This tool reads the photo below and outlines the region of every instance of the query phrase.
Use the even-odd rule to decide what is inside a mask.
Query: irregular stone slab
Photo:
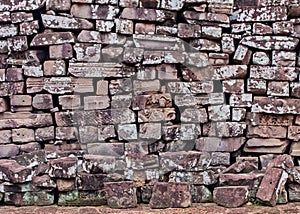
[[[129,182],[124,181],[122,182],[108,182],[104,183],[106,195],[107,203],[109,207],[114,208],[132,208],[137,207],[137,203],[136,188],[134,182],[128,181]]]
[[[119,13],[119,8],[115,6],[109,5],[103,5],[85,4],[73,4],[71,8],[71,14],[76,17],[90,19],[99,19],[110,20],[114,20],[115,16]]]
[[[40,113],[38,114],[26,112],[23,112],[13,113],[6,112],[0,115],[0,128],[2,129],[9,128],[28,127],[41,127],[46,126],[53,125],[53,122],[52,117],[50,113]]]
[[[107,156],[95,155],[87,154],[83,156],[83,161],[82,166],[84,171],[88,173],[110,173],[114,171],[116,166],[116,158],[113,156]]]
[[[44,151],[40,150],[36,151],[34,151],[30,153],[25,153],[21,155],[19,155],[13,158],[15,160],[21,165],[27,167],[31,167],[38,166],[38,165],[43,163],[46,162],[46,156]]]
[[[50,177],[63,178],[72,178],[76,177],[77,167],[77,158],[73,157],[64,157],[60,158],[49,161],[50,166],[49,173]]]
[[[280,96],[284,97],[288,97],[289,96],[289,92],[290,86],[289,82],[285,81],[269,81],[268,86],[267,95],[276,96],[280,97]]]
[[[96,155],[109,156],[120,157],[124,155],[124,143],[106,143],[102,142],[100,143],[91,143],[87,144],[87,148],[88,154]]]
[[[7,144],[5,145],[0,145],[0,158],[8,158],[18,155],[20,151],[20,147],[18,145],[12,144]]]
[[[237,207],[241,206],[247,202],[247,198],[249,193],[248,188],[248,186],[229,186],[227,187],[216,187],[213,192],[213,194],[214,202],[221,206],[233,208],[233,207]]]
[[[175,104],[180,107],[188,106],[203,105],[214,105],[221,104],[225,103],[224,96],[224,94],[222,93],[211,93],[207,95],[196,95],[198,96],[192,95],[175,95]]]
[[[81,43],[77,43],[74,45],[74,49],[76,53],[76,59],[77,61],[88,62],[99,62],[101,58],[101,44],[95,44]]]
[[[203,135],[213,136],[224,137],[234,137],[243,136],[243,133],[246,128],[246,124],[245,123],[231,122],[224,122],[222,121],[218,122],[211,122],[203,125]]]
[[[195,39],[190,42],[190,43],[195,49],[200,51],[204,51],[219,52],[221,49],[221,47],[219,43],[211,40],[205,39]]]
[[[45,46],[61,44],[70,43],[75,43],[75,36],[70,32],[43,32],[45,33],[38,34],[34,37],[30,45],[31,46],[33,47],[38,46]]]
[[[196,139],[196,147],[195,145],[196,150],[200,151],[215,152],[232,152],[236,151],[245,143],[245,139],[241,137],[237,138],[224,138],[206,137],[202,137],[198,139]]]
[[[299,43],[299,39],[290,37],[282,36],[246,36],[248,37],[244,37],[241,41],[241,44],[254,48],[256,48],[262,50],[294,50],[298,44]]]
[[[287,138],[294,141],[299,141],[300,139],[300,126],[289,126],[288,129],[288,134]]]
[[[10,96],[16,94],[20,94],[24,93],[24,82],[0,82],[0,96]]]
[[[208,112],[209,120],[214,121],[222,121],[229,120],[230,118],[230,106],[228,105],[216,105],[212,106],[208,106]]]
[[[176,113],[174,108],[154,108],[150,109],[145,109],[138,112],[138,122],[154,122],[167,121],[174,120],[176,117]]]
[[[254,137],[269,138],[286,138],[287,127],[275,126],[248,126],[247,133],[247,137],[250,138]],[[290,129],[292,127],[289,127],[289,131]],[[300,138],[299,139],[300,141]]]
[[[286,51],[273,51],[272,54],[272,65],[286,67],[294,67],[296,63],[296,52]]]
[[[275,6],[273,7],[262,7],[256,8],[258,7],[252,7],[242,10],[241,10],[235,14],[234,18],[239,22],[251,22],[278,21],[287,20],[287,8],[284,6]]]
[[[106,205],[105,191],[104,190],[96,191],[81,191],[76,190],[72,191],[64,192],[59,192],[58,201],[58,205],[61,206],[99,206]]]
[[[164,10],[159,10],[147,8],[124,8],[120,16],[120,18],[133,20],[146,21],[153,21],[162,22],[167,18]]]
[[[104,186],[104,182],[107,181],[107,175],[105,174],[92,174],[84,173],[80,172],[82,173],[78,173],[77,179],[78,185],[78,189],[80,190],[89,191],[102,190]]]
[[[220,80],[236,78],[245,78],[247,74],[247,65],[226,65],[224,66],[215,66],[214,68],[214,72],[213,79],[216,80]]]
[[[253,161],[250,161],[242,159],[243,160],[239,160],[221,172],[226,173],[248,173],[253,171],[257,171],[258,169],[258,164]]]
[[[223,174],[224,173],[220,174],[219,181],[221,186],[247,186],[251,188],[252,188],[259,185],[264,175],[263,173],[247,173],[239,174],[227,173]]]
[[[52,94],[62,94],[74,92],[77,93],[85,93],[94,92],[93,82],[93,78],[82,78],[62,77],[52,77],[50,78],[45,78],[43,83],[42,84],[42,88]]]
[[[45,1],[41,0],[14,0],[10,1],[7,1],[1,2],[0,9],[0,11],[20,11],[24,10],[26,11],[30,11],[38,9],[44,5],[45,3]]]
[[[33,97],[32,106],[37,109],[49,109],[53,108],[53,102],[52,95],[50,94],[38,94]]]
[[[78,36],[77,38],[78,42],[93,43],[97,43],[113,45],[123,45],[126,41],[127,37],[126,36],[114,33],[103,33],[96,31],[92,31],[82,30]]]
[[[211,158],[209,153],[205,152],[201,152],[191,151],[188,152],[182,151],[178,152],[165,152],[160,154],[160,159],[161,169],[165,172],[169,172],[175,170],[182,171],[197,171],[201,170],[206,169],[206,168],[210,162]]]
[[[287,80],[292,81],[297,79],[299,70],[297,69],[299,68],[291,67],[280,67],[262,66],[261,66],[254,65],[250,66],[250,78],[262,79],[271,80]]]
[[[14,160],[6,160],[2,159],[1,161],[0,159],[0,179],[2,180],[9,181],[13,183],[22,183],[33,180],[32,179],[32,175],[33,173],[31,168],[27,167],[25,167],[19,164]]]
[[[42,14],[42,16],[41,14],[43,24],[45,28],[62,29],[93,29],[94,25],[90,22],[84,19],[74,18],[69,18],[67,17]]]
[[[182,41],[178,38],[171,37],[162,35],[133,35],[133,40],[136,47],[141,48],[153,50],[172,50],[176,51],[180,50],[184,50],[184,45]]]
[[[205,170],[207,171],[199,172],[179,172],[173,171],[169,176],[169,180],[172,180],[176,182],[188,182],[192,184],[199,185],[211,185],[217,183],[217,176],[214,172],[210,170]]]
[[[293,121],[293,116],[291,115],[277,115],[267,114],[255,113],[252,113],[248,114],[249,121],[251,122],[251,125],[255,126],[259,125],[266,126],[288,126],[292,125]]]
[[[66,64],[64,60],[48,60],[44,62],[43,67],[44,68],[43,70],[44,72],[42,73],[46,76],[55,76],[66,75]]]
[[[196,185],[192,185],[191,187],[191,191],[192,201],[194,203],[204,203],[211,202],[213,201],[213,197],[212,193],[207,187],[200,185],[201,186]]]
[[[5,195],[4,200],[5,204],[7,204],[17,206],[45,206],[54,204],[54,193],[47,192],[43,191],[39,192],[30,192],[20,193],[6,192]]]
[[[135,110],[139,110],[155,108],[161,108],[172,107],[172,98],[171,94],[167,93],[163,93],[165,94],[160,94],[142,95],[134,96],[132,102],[132,109]]]
[[[257,113],[265,113],[284,114],[300,114],[300,104],[298,99],[287,98],[285,99],[280,99],[268,97],[263,97],[257,96],[255,97],[254,98],[252,108],[252,112]]]
[[[215,22],[220,23],[229,24],[229,18],[226,14],[214,13],[201,13],[194,11],[184,11],[183,14],[186,19],[201,21],[211,22]]]
[[[169,182],[170,183],[164,182],[157,182],[156,184],[155,182],[152,192],[152,196],[150,200],[150,207],[153,208],[177,208],[175,207],[181,208],[185,208],[191,206],[191,200],[190,187],[189,183],[179,182],[181,183]]]
[[[247,141],[245,146],[244,149],[245,152],[256,153],[279,153],[279,154],[283,153],[286,149],[288,145],[288,141],[286,140],[275,139],[269,138],[271,139],[257,138],[252,138]]]
[[[256,196],[257,200],[258,199],[264,203],[273,206],[275,206],[277,202],[279,195],[287,180],[288,176],[287,172],[286,172],[282,169],[275,168],[271,168],[266,171],[266,172],[264,177],[259,187]]]
[[[134,74],[134,70],[121,64],[115,63],[70,63],[68,71],[73,75],[77,77],[103,77],[101,78],[110,77],[129,77]]]

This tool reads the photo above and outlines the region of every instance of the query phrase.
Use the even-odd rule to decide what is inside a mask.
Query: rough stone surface
[[[227,187],[219,187],[215,188],[213,194],[214,198],[214,202],[222,206],[229,207],[237,207],[241,206],[247,202],[248,192],[248,187],[246,186],[231,186]]]

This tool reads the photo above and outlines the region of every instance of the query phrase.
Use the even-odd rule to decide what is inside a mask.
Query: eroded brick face
[[[193,202],[213,202],[226,207],[237,207],[249,202],[257,202],[273,206],[291,201],[300,201],[299,175],[300,149],[300,91],[299,74],[300,2],[295,0],[47,0],[1,0],[0,5],[0,203],[7,205],[49,205],[56,202],[60,205],[97,206],[107,205],[114,208],[134,208],[139,203],[149,203],[152,208],[188,207]]]

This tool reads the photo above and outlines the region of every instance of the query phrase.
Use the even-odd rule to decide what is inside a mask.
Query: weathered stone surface
[[[130,20],[116,19],[115,18],[116,32],[122,34],[129,35],[133,34],[134,29],[134,25],[133,21]]]
[[[236,50],[234,56],[233,60],[238,63],[241,64],[248,64],[250,61],[252,55],[252,51],[248,49],[248,47],[241,45],[239,45]]]
[[[101,142],[103,143],[95,143],[87,144],[87,148],[88,154],[97,155],[110,156],[119,157],[124,155],[124,144],[122,143],[107,143]]]
[[[107,175],[103,174],[93,174],[83,173],[79,173],[78,178],[78,188],[79,190],[90,191],[100,190],[103,189],[104,185],[104,183],[107,179]]]
[[[152,9],[146,8],[124,8],[120,16],[122,18],[126,19],[143,21],[147,20],[148,21],[156,21],[161,22],[165,20],[166,19],[166,15],[165,11],[161,10]]]
[[[206,137],[202,137],[198,139],[196,139],[196,150],[200,151],[215,152],[231,152],[236,151],[244,144],[245,140],[244,138],[224,138]]]
[[[202,203],[211,202],[213,201],[213,197],[211,192],[207,187],[200,185],[201,186],[196,185],[192,185],[191,188],[192,202],[195,203]]]
[[[53,140],[54,139],[55,131],[54,126],[48,126],[50,127],[37,128],[35,131],[35,139],[36,141],[40,141]]]
[[[39,0],[35,1],[31,0],[24,0],[20,2],[18,1],[6,1],[1,3],[0,7],[0,11],[17,11],[22,10],[29,11],[38,9],[44,5],[45,3],[45,1]]]
[[[136,185],[132,182],[127,182],[123,181],[125,182],[108,182],[104,183],[106,195],[107,203],[111,208],[132,208],[137,206]]]
[[[117,63],[70,63],[68,71],[73,75],[77,77],[124,77],[133,75],[133,70],[121,64]]]
[[[245,65],[226,65],[224,66],[216,66],[214,71],[214,75],[213,79],[216,80],[221,80],[235,78],[243,78],[246,76],[247,72],[247,66]]]
[[[22,94],[24,91],[24,83],[22,82],[9,82],[11,83],[5,82],[0,82],[0,96],[8,96],[16,94]]]
[[[59,16],[50,15],[42,14],[42,21],[45,28],[64,29],[93,29],[93,23],[90,22],[84,19],[72,18],[65,17]]]
[[[26,51],[28,49],[28,45],[26,36],[14,36],[16,37],[8,38],[7,40],[8,44],[7,42],[8,50],[11,51]]]
[[[153,208],[169,208],[176,207],[183,208],[191,206],[191,200],[190,187],[188,183],[181,182],[179,183],[171,182],[167,183],[163,182],[158,182],[154,184],[152,196],[150,200],[150,207]]]
[[[75,41],[75,36],[70,32],[43,32],[45,33],[38,34],[34,37],[30,44],[30,46],[42,46],[55,45],[69,43],[74,43]]]
[[[286,138],[287,127],[273,126],[248,126],[247,137],[251,138],[253,137],[270,138]]]
[[[83,161],[84,159],[82,166],[83,166],[83,170],[88,173],[109,173],[115,170],[116,164],[116,158],[113,156],[109,157],[111,156],[92,155],[88,154],[83,156]]]
[[[221,48],[218,42],[212,41],[213,40],[203,39],[195,39],[190,42],[190,43],[196,50],[203,51],[207,51],[218,52],[222,49]]]
[[[49,109],[53,108],[53,102],[52,95],[48,94],[38,94],[33,97],[33,99],[32,104],[34,108],[39,109]]]
[[[270,81],[268,84],[268,86],[267,95],[276,96],[289,96],[289,89],[290,87],[289,82],[284,82]]]
[[[249,113],[248,116],[251,123],[251,125],[255,126],[259,125],[266,126],[288,126],[292,125],[293,121],[293,116],[291,115],[274,115],[270,114],[254,113]]]
[[[90,19],[96,19],[113,20],[117,14],[118,14],[119,10],[116,6],[108,5],[101,5],[81,4],[73,4],[71,10],[71,14],[76,17]]]
[[[298,44],[299,43],[299,39],[295,38],[280,36],[247,36],[249,37],[245,37],[241,40],[241,44],[254,48],[255,48],[263,50],[294,50]]]
[[[61,178],[73,178],[76,176],[77,168],[77,158],[71,157],[64,157],[60,158],[49,161],[50,166],[49,173],[50,177]]]
[[[212,93],[214,88],[213,81],[200,81],[196,82],[169,82],[168,85],[168,91],[173,94],[175,93],[178,94],[188,94],[192,93],[193,94],[208,93]]]
[[[201,13],[194,11],[184,11],[183,16],[184,14],[185,19],[190,20],[194,20],[200,23],[202,22],[203,23],[216,22],[214,23],[226,24],[224,25],[223,25],[224,27],[228,25],[225,25],[230,23],[229,22],[229,18],[227,15],[218,13]]]
[[[76,127],[56,127],[55,133],[56,137],[56,139],[63,140],[76,140],[78,135],[78,132]]]
[[[248,187],[246,186],[230,186],[226,187],[217,187],[215,188],[213,194],[215,204],[216,203],[219,205],[227,207],[237,207],[241,206],[247,202],[248,193]]]
[[[257,113],[266,113],[285,114],[299,114],[300,112],[297,99],[288,98],[284,99],[279,99],[267,97],[263,97],[257,96],[255,97],[254,98],[252,108],[252,112]]]
[[[184,49],[183,44],[183,43],[179,38],[169,37],[171,36],[157,35],[145,35],[139,34],[137,35],[133,35],[133,40],[136,47],[141,48],[153,50],[158,50],[175,51],[182,50]]]
[[[44,192],[35,192],[17,193],[9,192],[5,194],[4,200],[6,204],[18,206],[43,206],[50,205],[54,204],[54,193]]]
[[[291,67],[278,67],[264,66],[260,66],[252,65],[250,68],[250,78],[264,79],[269,80],[287,80],[292,81],[296,79],[297,78],[298,70],[297,68]]]
[[[288,143],[286,140],[274,139],[270,138],[266,139],[260,138],[252,138],[247,141],[245,146],[244,149],[245,152],[256,153],[279,153],[279,154],[284,152],[286,149],[288,145]]]
[[[59,193],[58,200],[58,205],[63,206],[101,206],[106,204],[105,192],[104,190],[94,191],[83,191],[73,190],[75,191],[61,192]]]
[[[228,105],[215,105],[213,106],[208,106],[208,110],[209,120],[214,121],[224,121],[230,119],[230,106]]]
[[[104,109],[108,107],[109,107],[109,103],[110,101],[108,96],[85,96],[84,99],[84,110],[91,110],[100,109]]]
[[[269,55],[267,53],[263,52],[255,52],[253,55],[253,60],[252,58],[253,64],[262,65],[269,65],[271,61]]]
[[[38,33],[39,27],[39,25],[38,20],[34,20],[36,21],[26,22],[20,23],[20,29],[19,34],[22,35],[32,35]]]
[[[26,128],[21,128],[17,129],[13,129],[12,132],[12,141],[17,143],[18,142],[20,143],[25,142],[29,142],[34,141],[34,130]]]
[[[190,38],[201,37],[201,26],[199,25],[191,25],[184,23],[179,23],[178,26],[178,36],[181,38]]]
[[[0,117],[0,128],[4,129],[5,128],[9,128],[28,127],[35,127],[48,126],[53,124],[52,118],[51,114],[48,113],[38,114],[26,112],[13,113],[5,112],[7,113],[3,113]]]
[[[265,175],[259,187],[257,192],[256,197],[257,198],[264,203],[269,204],[267,205],[275,206],[277,202],[279,194],[282,190],[288,177],[288,175],[284,170],[276,168],[270,168],[270,169],[266,171]]]
[[[22,166],[19,164],[14,160],[6,160],[2,159],[1,161],[0,159],[0,179],[2,180],[9,181],[13,183],[22,183],[33,180],[32,179],[32,173],[33,173],[31,168]]]
[[[204,123],[208,121],[207,113],[205,109],[203,108],[185,108],[181,113],[181,118],[180,116],[181,122],[193,122],[198,123],[196,122]]]
[[[199,172],[179,172],[173,171],[169,176],[169,180],[172,180],[176,182],[188,182],[192,184],[199,185],[211,185],[216,183],[217,181],[217,176],[214,172],[210,170],[205,170],[207,171]]]
[[[161,157],[160,162],[162,170],[167,171],[165,172],[176,170],[180,171],[184,170],[191,171],[197,171],[205,169],[209,163],[211,158],[210,157],[209,153],[205,152],[201,152],[191,151],[189,152],[181,151],[179,152],[169,152],[161,153],[160,156]]]
[[[224,173],[220,174],[219,181],[221,186],[248,186],[251,188],[252,188],[259,185],[264,175],[263,173],[245,173],[239,174],[227,173],[223,174]]]
[[[12,144],[8,144],[4,145],[0,145],[0,157],[3,158],[8,158],[19,154],[20,150],[20,147],[18,145]]]
[[[273,30],[275,34],[280,35],[288,35],[292,34],[294,30],[294,26],[292,21],[280,21],[282,22],[277,22],[273,23]]]
[[[43,65],[44,65],[44,75],[47,76],[58,76],[65,75],[66,73],[66,65],[64,60],[48,60],[46,61],[45,61]]]

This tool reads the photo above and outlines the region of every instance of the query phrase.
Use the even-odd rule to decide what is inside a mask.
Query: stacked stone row
[[[299,171],[300,108],[299,57],[300,17],[300,2],[296,0],[257,1],[237,0],[16,0],[0,2],[0,203],[18,205],[106,205],[118,208],[134,207],[139,203],[150,203],[152,208],[187,207],[193,202],[207,202],[214,201],[223,206],[236,207],[249,201],[273,205],[300,200]]]

